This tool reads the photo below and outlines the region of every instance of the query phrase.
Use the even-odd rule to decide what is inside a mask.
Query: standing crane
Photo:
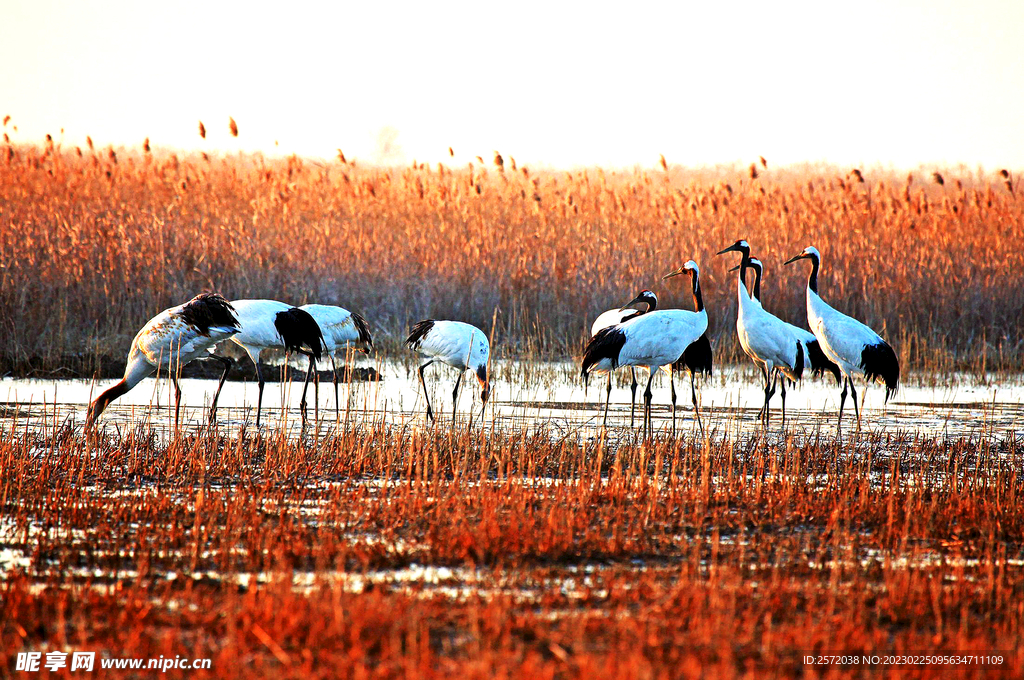
[[[372,348],[373,344],[367,323],[362,316],[338,306],[315,304],[308,304],[298,307],[312,316],[321,329],[325,350],[331,362],[336,403],[336,417],[340,417],[340,408],[338,394],[338,376],[336,359],[339,352],[346,353],[349,348],[362,345],[366,348]],[[318,378],[315,382],[315,402],[319,404],[318,393]],[[305,403],[305,390],[301,399]]]
[[[231,303],[236,311],[241,330],[229,339],[244,349],[255,365],[259,389],[256,424],[259,429],[263,394],[265,383],[259,363],[260,354],[267,349],[281,349],[306,355],[309,361],[300,408],[304,423],[306,418],[305,392],[316,362],[321,358],[324,347],[324,339],[320,327],[309,313],[285,303],[272,300],[255,299],[251,300],[236,300]],[[211,411],[211,420],[215,412],[217,400],[231,366],[229,362],[221,376]]]
[[[833,374],[837,386],[841,386],[841,372],[837,364],[825,356],[816,337],[810,331],[784,321],[783,322],[803,346],[805,359],[805,369],[810,368],[813,376],[822,377],[826,372]],[[746,264],[755,274],[752,286],[752,298],[760,304],[760,286],[763,273],[763,264],[759,259],[751,257]]]
[[[786,261],[786,265],[801,259],[811,259],[812,265],[806,289],[806,299],[808,324],[826,356],[838,365],[845,379],[841,395],[838,423],[840,428],[848,385],[851,392],[859,426],[860,416],[853,376],[863,375],[867,384],[875,380],[885,386],[885,404],[895,394],[899,386],[900,371],[898,359],[893,349],[871,328],[859,321],[836,310],[823,301],[818,292],[818,276],[820,264],[820,252],[813,246],[808,246],[798,255]]]
[[[782,416],[783,428],[785,423],[785,378],[797,381],[802,377],[805,361],[804,347],[781,319],[764,310],[761,304],[749,295],[745,285],[745,273],[750,260],[750,246],[745,240],[741,240],[718,252],[719,256],[728,252],[740,252],[742,256],[737,282],[738,310],[736,324],[737,334],[742,348],[762,372],[764,380],[764,404],[760,413],[763,426],[767,429],[770,418],[770,399],[774,392],[779,373],[783,375],[782,388]]]
[[[132,389],[144,378],[159,370],[164,372],[172,379],[175,390],[175,431],[178,427],[181,393],[178,377],[181,368],[197,358],[212,358],[230,365],[230,360],[210,355],[209,351],[218,343],[239,333],[240,325],[234,309],[222,295],[203,293],[182,304],[163,311],[147,322],[134,338],[129,351],[123,378],[112,387],[100,394],[88,407],[85,429],[92,428],[96,420],[109,404]]]
[[[652,291],[644,289],[635,298],[621,308],[608,310],[599,315],[591,327],[591,338],[605,328],[616,325],[641,314],[656,310],[658,302],[656,295]],[[635,397],[638,384],[635,372],[635,367],[631,367],[631,410],[630,427],[634,426]],[[607,427],[607,418],[612,386],[612,371],[609,370],[603,426]]]
[[[434,418],[424,377],[424,370],[435,361],[439,361],[458,370],[459,374],[453,392],[453,422],[457,404],[458,392],[464,372],[469,369],[474,372],[481,386],[481,399],[482,403],[481,420],[488,400],[490,388],[488,376],[489,342],[482,330],[470,324],[456,321],[427,319],[415,323],[406,341],[408,347],[429,358],[418,370],[426,402],[428,419],[433,422]]]
[[[622,366],[639,366],[648,368],[650,372],[644,395],[644,434],[653,436],[653,425],[651,415],[652,392],[651,387],[655,373],[663,366],[670,366],[679,361],[688,347],[697,341],[706,332],[708,323],[699,282],[699,268],[693,260],[689,260],[681,267],[666,275],[665,279],[685,273],[691,275],[693,292],[697,310],[659,310],[643,314],[604,329],[591,339],[585,351],[581,371],[583,378],[593,371],[610,371]],[[675,431],[675,404],[673,400],[673,434]]]

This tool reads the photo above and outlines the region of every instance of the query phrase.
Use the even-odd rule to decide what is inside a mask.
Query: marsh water
[[[861,429],[895,431],[934,437],[979,437],[1000,441],[1024,431],[1024,376],[922,375],[906,375],[898,395],[886,405],[881,387],[858,385],[858,395],[863,401]],[[572,362],[505,362],[492,365],[492,392],[483,418],[489,428],[546,428],[559,437],[575,433],[585,437],[597,434],[602,428],[607,377],[595,375],[585,389]],[[309,414],[324,430],[346,423],[373,421],[402,426],[426,426],[425,403],[415,364],[378,363],[380,381],[340,382],[337,407],[332,382],[320,381],[318,402],[313,384],[309,389]],[[0,379],[0,426],[35,427],[56,424],[82,425],[88,401],[117,381]],[[703,429],[722,438],[760,431],[758,413],[764,400],[759,378],[750,365],[719,367],[713,378],[696,383]],[[165,434],[173,430],[173,388],[168,380],[149,378],[111,405],[100,419],[103,428],[123,428],[141,423]],[[833,380],[807,379],[786,392],[786,432],[798,434],[833,433],[841,395]],[[299,408],[302,380],[267,382],[263,400],[262,428],[303,431]],[[258,389],[254,380],[226,382],[219,401],[217,425],[230,431],[254,427]],[[204,426],[217,381],[206,379],[182,379],[181,428]],[[452,392],[458,373],[449,367],[433,365],[426,372],[427,387],[438,424],[450,422],[453,413]],[[620,370],[614,379],[608,418],[610,432],[630,433],[629,370]],[[700,431],[692,406],[689,376],[676,375],[676,431],[683,436]],[[655,377],[653,388],[653,415],[656,433],[672,432],[669,377],[664,371]],[[462,380],[456,415],[460,422],[480,422],[480,389],[473,374],[467,373]],[[781,393],[773,396],[770,429],[781,431]],[[646,373],[639,371],[635,428],[639,428]],[[856,421],[851,398],[847,398],[843,430],[853,429]]]
[[[302,593],[328,582],[358,593],[379,583],[409,589],[423,597],[457,599],[506,593],[531,606],[552,590],[570,599],[589,596],[607,572],[665,570],[666,578],[676,573],[678,557],[667,560],[649,559],[616,565],[588,561],[546,568],[542,578],[519,572],[431,564],[423,545],[370,532],[351,537],[351,542],[380,544],[409,563],[405,566],[364,571],[292,571],[292,588]],[[861,431],[902,433],[907,438],[962,438],[999,443],[1017,438],[1024,429],[1024,376],[931,376],[910,374],[895,399],[885,404],[882,388],[859,389],[863,402]],[[535,429],[557,437],[594,438],[602,432],[606,376],[596,377],[585,390],[572,363],[499,362],[494,365],[491,398],[483,420],[486,428]],[[319,430],[327,432],[341,424],[375,422],[410,428],[428,427],[422,390],[415,364],[379,364],[380,381],[343,383],[339,387],[340,407],[336,413],[334,391],[330,381],[320,383],[317,411]],[[81,428],[90,399],[117,381],[1,379],[0,384],[0,431],[43,432],[62,426]],[[722,367],[698,388],[704,430],[710,437],[739,441],[763,435],[758,415],[764,395],[752,368],[744,365]],[[168,380],[147,379],[109,408],[100,419],[101,427],[110,433],[142,425],[165,437],[173,432],[173,390]],[[834,382],[807,380],[788,392],[786,433],[797,439],[834,436],[839,394]],[[36,519],[23,523],[0,517],[0,581],[22,571],[34,575],[38,591],[49,587],[46,574],[53,564],[34,560],[30,542],[47,529]],[[267,382],[264,398],[263,429],[308,437],[298,410],[302,381]],[[254,431],[257,386],[252,380],[226,383],[216,419],[222,432]],[[630,428],[628,371],[616,375],[609,416],[610,441],[629,441],[640,428],[640,408],[636,412],[636,427]],[[182,428],[205,428],[208,406],[217,383],[207,379],[183,379]],[[426,380],[440,427],[452,419],[451,395],[457,373],[445,367],[430,367]],[[61,571],[91,588],[106,589],[139,575],[132,568],[106,572],[88,561]],[[677,429],[682,438],[700,433],[691,405],[689,377],[677,376]],[[658,436],[672,432],[668,376],[660,373],[654,380],[653,415]],[[281,577],[272,571],[233,573],[206,571],[189,575],[207,582],[251,587]],[[329,503],[329,490],[336,480],[310,481],[320,493],[301,502],[301,522],[316,524]],[[471,375],[465,375],[458,405],[459,422],[480,422],[479,388]],[[74,530],[66,536],[64,552],[96,560],[98,539],[88,531]],[[399,480],[361,479],[347,481],[371,492],[361,496],[369,508],[388,487],[405,483]],[[121,498],[153,494],[151,485],[134,483],[118,490],[96,488],[97,494]],[[773,398],[770,434],[781,437],[781,394]],[[852,403],[848,402],[843,438],[856,432]],[[171,581],[187,575],[153,569],[149,577]],[[927,545],[900,559],[915,560],[931,554]],[[539,484],[563,482],[546,477],[531,480]],[[866,553],[861,560],[877,559]]]

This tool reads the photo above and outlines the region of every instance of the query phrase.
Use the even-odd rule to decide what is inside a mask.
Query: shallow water
[[[962,376],[949,376],[938,382],[929,376],[910,375],[895,398],[886,405],[882,388],[859,386],[858,395],[864,398],[861,429],[945,437],[971,436],[1000,441],[1024,431],[1024,375],[993,377],[982,384]],[[495,376],[485,418],[490,428],[548,428],[554,437],[568,434],[595,435],[601,428],[607,377],[595,375],[586,391],[572,362],[529,363],[499,361],[492,369]],[[336,413],[332,383],[321,381],[317,413],[321,429],[343,422],[370,421],[421,427],[426,422],[423,396],[415,366],[388,362],[380,367],[383,381],[339,384],[340,410]],[[0,426],[34,427],[68,423],[81,426],[89,400],[117,381],[2,379],[0,383]],[[722,436],[757,432],[763,392],[750,365],[722,367],[697,390],[703,425],[708,432]],[[113,404],[101,417],[103,428],[123,427],[142,423],[167,433],[173,429],[173,390],[169,381],[149,378]],[[787,391],[786,431],[809,435],[835,432],[840,392],[831,381],[809,380]],[[302,382],[267,383],[263,400],[263,428],[301,431],[299,404]],[[254,381],[227,382],[219,400],[218,424],[229,431],[254,426],[258,388]],[[205,423],[216,380],[183,379],[181,426],[193,428]],[[427,386],[438,423],[449,422],[452,416],[452,389],[458,374],[448,367],[434,365],[426,370]],[[629,372],[620,370],[613,388],[608,420],[611,431],[630,435]],[[657,432],[671,432],[669,375],[660,373],[653,384],[653,416]],[[677,429],[683,435],[700,432],[691,404],[689,377],[677,375]],[[471,417],[480,422],[480,388],[473,374],[465,374],[459,395],[458,418],[464,422]],[[771,431],[781,431],[781,395],[773,396]],[[843,432],[855,429],[856,421],[851,400],[847,398]],[[310,386],[309,415],[314,416],[314,387]],[[638,401],[646,383],[646,374],[639,374]],[[639,427],[641,414],[639,400],[634,427]]]
[[[348,544],[379,547],[395,557],[399,565],[352,572],[295,570],[285,574],[269,571],[197,571],[191,574],[151,566],[146,577],[155,581],[189,579],[250,589],[288,577],[294,591],[306,593],[327,585],[356,593],[380,586],[452,601],[501,595],[533,608],[553,592],[570,602],[586,600],[590,609],[601,614],[607,584],[616,574],[648,572],[666,580],[674,579],[692,541],[704,539],[678,535],[667,555],[614,563],[601,560],[511,570],[431,564],[426,542],[370,532],[350,534]],[[946,376],[944,384],[932,386],[932,376],[911,376],[894,400],[885,406],[883,390],[875,386],[866,391],[862,431],[1003,442],[1024,430],[1024,376],[993,378],[980,384],[964,376]],[[597,437],[601,433],[606,377],[595,377],[587,391],[576,377],[577,367],[565,361],[544,364],[498,363],[485,420],[488,428],[537,429],[553,436]],[[31,575],[37,592],[54,587],[50,575],[55,569],[78,586],[107,591],[141,577],[135,567],[110,569],[104,560],[110,551],[123,549],[78,528],[67,530],[62,549],[72,560],[65,564],[35,556],[30,546],[50,527],[34,518],[23,525],[0,517],[0,582],[19,572]],[[384,380],[340,385],[341,411],[335,416],[333,385],[321,383],[319,407],[320,428],[328,432],[338,422],[384,422],[393,426],[425,427],[424,401],[415,366],[395,363],[379,367]],[[0,383],[0,431],[43,430],[68,423],[81,428],[90,399],[117,381],[2,379]],[[700,389],[703,424],[710,437],[740,441],[760,434],[758,414],[764,395],[752,369],[744,365],[720,368]],[[148,379],[111,406],[99,421],[107,431],[143,424],[169,436],[173,429],[173,390],[168,381]],[[799,439],[834,434],[839,393],[834,384],[809,379],[787,395],[787,432]],[[266,431],[303,432],[298,406],[302,383],[267,383],[263,415]],[[915,568],[935,560],[954,565],[940,544],[919,542],[893,556],[866,548],[846,557],[848,569],[871,569],[881,562]],[[254,427],[257,385],[250,381],[227,383],[221,396],[217,424],[227,432]],[[215,380],[183,379],[182,427],[197,428],[205,424],[207,406],[217,385]],[[630,427],[628,371],[617,376],[609,417],[610,441],[626,441],[637,432]],[[451,392],[457,373],[445,367],[427,369],[427,384],[442,427],[452,418]],[[288,506],[300,522],[314,525],[323,521],[322,512],[331,502],[324,489],[336,482],[318,479],[310,484],[321,493]],[[654,424],[661,435],[672,431],[668,375],[658,375],[654,384]],[[688,438],[699,432],[690,403],[689,377],[677,378],[679,432]],[[364,479],[348,482],[376,492],[359,495],[368,511],[383,502],[388,489],[408,482],[385,479]],[[479,423],[479,388],[471,375],[466,375],[459,401],[459,419],[467,421],[471,409]],[[96,494],[129,498],[152,493],[151,485],[134,483],[122,489],[96,488]],[[572,484],[574,480],[535,476],[516,483],[543,485]],[[773,399],[772,436],[781,438],[780,394]],[[843,436],[851,439],[857,429],[849,400]],[[900,478],[904,485],[930,483],[924,473]],[[545,608],[544,615],[558,619],[572,610]],[[907,437],[893,437],[883,448],[906,446]],[[986,565],[963,563],[968,577]],[[810,568],[831,569],[833,564],[809,560]],[[827,474],[807,479],[808,483],[828,484]],[[182,494],[181,502],[191,504],[195,497]],[[177,605],[154,600],[155,607]],[[722,545],[739,538],[722,537]],[[846,449],[856,456],[857,446]]]

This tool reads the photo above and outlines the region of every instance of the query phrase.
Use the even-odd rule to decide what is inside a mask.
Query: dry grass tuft
[[[608,450],[597,444],[519,432],[389,430],[371,423],[318,441],[197,435],[160,445],[142,428],[111,440],[89,441],[56,424],[40,433],[0,432],[0,547],[15,564],[0,583],[0,667],[12,668],[18,650],[84,648],[117,657],[212,657],[212,676],[309,677],[657,677],[791,677],[805,672],[802,655],[827,652],[1006,652],[1005,677],[1020,677],[1024,664],[1019,642],[1024,631],[1024,543],[1022,455],[1019,445],[870,435],[849,446],[821,441],[667,442]],[[943,677],[948,667],[915,667],[915,677]],[[991,669],[961,667],[961,677],[991,673]]]

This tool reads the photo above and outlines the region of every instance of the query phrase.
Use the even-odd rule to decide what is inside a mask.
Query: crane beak
[[[661,280],[666,280],[673,277],[686,273],[688,271],[684,265],[673,271],[663,276]]]
[[[807,256],[806,255],[802,253],[798,255],[791,258],[784,263],[784,265],[787,265],[801,259],[805,258]]]
[[[729,273],[736,271],[740,269],[741,265],[739,265],[739,264],[728,270]]]
[[[720,251],[715,255],[722,255],[726,253],[735,251],[739,252],[739,248],[734,244]]]

